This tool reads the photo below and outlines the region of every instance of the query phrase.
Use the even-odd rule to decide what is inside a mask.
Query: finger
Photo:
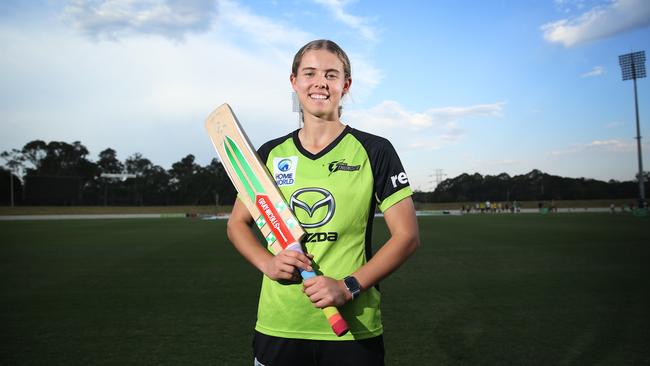
[[[315,295],[319,293],[323,293],[323,287],[316,277],[314,277],[303,281],[303,291],[310,296]],[[319,300],[322,296],[324,295],[320,295]]]
[[[308,259],[305,253],[298,251],[290,249],[285,249],[278,254],[280,254],[296,258],[299,258]]]
[[[320,276],[315,276],[317,277],[312,277],[303,281],[303,285],[305,288],[312,287],[318,283],[318,277]]]
[[[314,306],[314,307],[319,308],[323,308],[331,305],[324,299],[322,299],[316,302],[312,302]]]
[[[284,279],[288,279],[291,275],[293,271],[293,267],[292,266],[281,263],[274,263],[271,270],[271,275],[272,273],[273,277]]]
[[[290,250],[286,250],[288,251],[281,252],[278,256],[283,259],[286,263],[289,263],[295,266],[303,268],[303,269],[311,264],[311,260],[303,254],[299,253]]]
[[[296,268],[301,269],[299,270],[313,271],[313,269],[309,263],[300,261],[296,259],[291,259],[286,262],[285,263],[289,264]]]
[[[314,295],[315,291],[316,290],[311,287],[304,287],[303,285],[303,294],[304,292],[306,296],[310,298],[310,302],[311,301],[311,297]],[[304,281],[303,282],[304,284]]]
[[[322,294],[318,294],[311,298],[310,299],[315,308],[323,308],[328,306],[332,306],[334,303],[333,298],[330,296],[322,296]]]
[[[321,300],[322,300],[323,296],[320,292],[312,287],[305,290],[305,293],[308,297],[310,301],[314,304]]]
[[[282,253],[287,256],[293,258],[294,258],[302,262],[309,264],[311,264],[311,259],[314,256],[310,257],[309,258],[309,254],[305,255],[304,253],[292,250],[284,250]]]
[[[300,262],[288,261],[290,262],[286,262],[282,264],[285,265],[287,265],[291,267],[293,272],[293,270],[304,271],[311,271],[313,270],[311,266],[305,264]]]
[[[293,265],[289,264],[283,264],[281,268],[282,272],[283,272],[288,275],[288,276],[293,277],[296,272],[296,268]]]

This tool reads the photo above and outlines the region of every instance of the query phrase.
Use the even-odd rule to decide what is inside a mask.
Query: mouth
[[[323,101],[329,99],[329,96],[324,94],[314,93],[310,94],[309,93],[309,98],[313,100]]]

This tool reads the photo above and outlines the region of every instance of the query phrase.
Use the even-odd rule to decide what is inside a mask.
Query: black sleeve
[[[379,203],[394,193],[406,187],[409,187],[408,179],[402,164],[397,153],[391,143],[387,139],[353,129],[351,133],[359,140],[364,147],[368,155],[372,169],[374,181],[374,190]]]
[[[266,165],[271,150],[283,142],[288,138],[291,138],[292,134],[290,134],[272,140],[267,142],[260,147],[257,152],[262,162]]]

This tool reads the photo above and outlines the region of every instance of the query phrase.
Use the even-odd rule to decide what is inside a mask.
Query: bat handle
[[[348,332],[349,328],[347,323],[340,313],[336,307],[330,306],[322,309],[332,329],[337,336],[342,336]],[[293,250],[297,252],[304,253],[300,244],[296,242],[286,247],[289,250]],[[302,270],[300,273],[303,279],[311,278],[316,276],[315,272],[311,271]]]

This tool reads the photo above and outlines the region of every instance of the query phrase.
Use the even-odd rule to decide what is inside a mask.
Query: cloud
[[[246,47],[230,34],[222,34],[214,30],[190,35],[181,42],[170,42],[168,36],[136,37],[132,31],[116,33],[120,42],[91,42],[71,31],[69,22],[33,26],[28,29],[0,25],[0,44],[10,45],[0,59],[0,110],[8,131],[0,135],[0,151],[16,147],[34,139],[73,141],[80,140],[95,154],[108,146],[116,149],[122,158],[138,151],[156,163],[166,167],[187,153],[194,153],[202,164],[215,156],[203,129],[203,120],[213,108],[226,101],[232,105],[241,121],[245,122],[251,138],[257,146],[270,138],[295,128],[296,115],[291,112],[290,85],[288,78],[290,71],[290,59],[297,48],[292,42],[274,37],[280,34],[288,35],[294,30],[265,17],[232,6],[230,14],[222,16],[220,22],[232,32],[248,37],[246,32],[266,27],[268,39],[278,39],[264,46]],[[240,23],[243,16],[248,16],[258,23],[250,26]],[[104,39],[109,34],[100,32],[94,37]],[[269,121],[273,121],[273,131],[269,130]],[[277,33],[271,38],[271,29]]]
[[[602,75],[604,72],[604,67],[600,66],[595,66],[593,69],[587,72],[582,74],[581,77],[585,78],[586,77],[593,77]]]
[[[362,124],[370,125],[385,128],[390,128],[402,126],[409,126],[414,127],[431,125],[433,119],[425,113],[418,113],[405,110],[397,101],[384,101],[375,106],[365,110],[356,110],[349,112],[355,120],[360,120]]]
[[[540,28],[546,41],[552,43],[560,43],[568,48],[588,42],[612,36],[632,30],[650,25],[650,5],[647,0],[614,0],[609,5],[597,6],[586,12],[576,17],[564,19],[542,25]]]
[[[138,151],[156,163],[166,167],[186,153],[193,153],[202,165],[215,156],[203,129],[203,120],[212,109],[224,102],[230,103],[245,126],[255,146],[296,128],[297,115],[291,112],[291,87],[288,79],[293,55],[303,44],[316,37],[301,28],[264,15],[235,1],[220,1],[209,10],[219,20],[209,24],[198,21],[192,24],[206,24],[206,32],[197,27],[175,25],[165,29],[152,25],[157,21],[148,15],[156,9],[160,15],[175,7],[176,3],[157,1],[117,1],[69,3],[56,9],[66,21],[32,25],[27,30],[8,24],[0,25],[0,44],[10,45],[0,59],[0,108],[7,133],[0,135],[0,151],[14,148],[34,139],[73,141],[80,140],[95,154],[109,146],[117,150],[122,158]],[[370,94],[382,79],[382,72],[373,66],[375,62],[363,54],[352,51],[350,55],[353,64],[354,96]],[[93,42],[106,39],[120,42]],[[183,3],[188,7],[200,3]],[[150,38],[141,34],[156,34]]]
[[[608,140],[595,140],[585,146],[588,148],[602,149],[610,151],[629,151],[633,150],[634,144],[633,142],[624,141],[616,139],[612,139]]]
[[[636,148],[636,143],[632,141],[628,141],[619,139],[610,139],[608,140],[595,140],[588,143],[579,143],[563,150],[555,150],[550,152],[550,155],[557,156],[577,154],[585,152],[595,152],[600,151],[620,153],[626,153],[634,151]]]
[[[431,115],[437,123],[455,121],[460,119],[464,119],[481,116],[491,116],[498,117],[502,115],[503,106],[505,105],[505,102],[496,102],[498,103],[486,104],[482,104],[465,107],[447,107],[430,109],[426,112]]]
[[[554,3],[557,10],[565,13],[569,13],[575,10],[581,11],[583,9],[588,6],[586,3],[587,0],[555,0]]]
[[[219,1],[220,27],[219,32],[236,34],[243,41],[250,42],[254,42],[258,45],[271,45],[275,47],[281,47],[289,53],[291,51],[296,52],[300,46],[315,37],[309,33],[301,30],[278,22],[277,20],[259,15],[233,1],[225,0]]]
[[[384,77],[384,73],[374,65],[372,60],[370,60],[362,54],[359,54],[355,52],[348,52],[352,68],[352,78],[353,82],[350,96],[353,100],[362,101],[371,95],[373,90],[379,85]]]
[[[605,124],[605,128],[611,129],[609,128],[617,128],[623,125],[624,125],[624,123],[620,121],[616,121]]]
[[[217,8],[215,0],[193,0],[189,1],[177,0],[72,0],[65,9],[64,19],[70,23],[82,33],[92,39],[102,39],[117,40],[129,36],[140,34],[153,34],[176,40],[181,40],[189,33],[200,33],[208,30],[216,19]]]
[[[434,126],[447,126],[458,121],[458,120],[481,116],[500,116],[505,102],[499,102],[491,104],[485,104],[463,107],[453,107],[431,108],[423,112],[414,112],[406,110],[396,101],[387,100],[367,110],[359,110],[353,111],[353,113],[366,115],[373,120],[373,124],[389,127],[399,126],[403,127],[407,126],[416,129]]]
[[[362,38],[368,41],[377,41],[377,31],[367,23],[370,21],[366,18],[352,15],[345,10],[345,7],[349,1],[341,0],[313,0],[317,3],[325,7],[333,14],[336,19],[359,33]]]
[[[458,124],[472,118],[485,117],[497,117],[501,115],[505,103],[501,102],[490,104],[485,104],[463,107],[453,107],[431,108],[422,112],[408,110],[396,101],[386,100],[371,108],[346,111],[344,109],[343,120],[354,121],[354,126],[363,130],[386,137],[391,137],[391,141],[401,148],[413,150],[436,150],[458,141],[468,133]]]

